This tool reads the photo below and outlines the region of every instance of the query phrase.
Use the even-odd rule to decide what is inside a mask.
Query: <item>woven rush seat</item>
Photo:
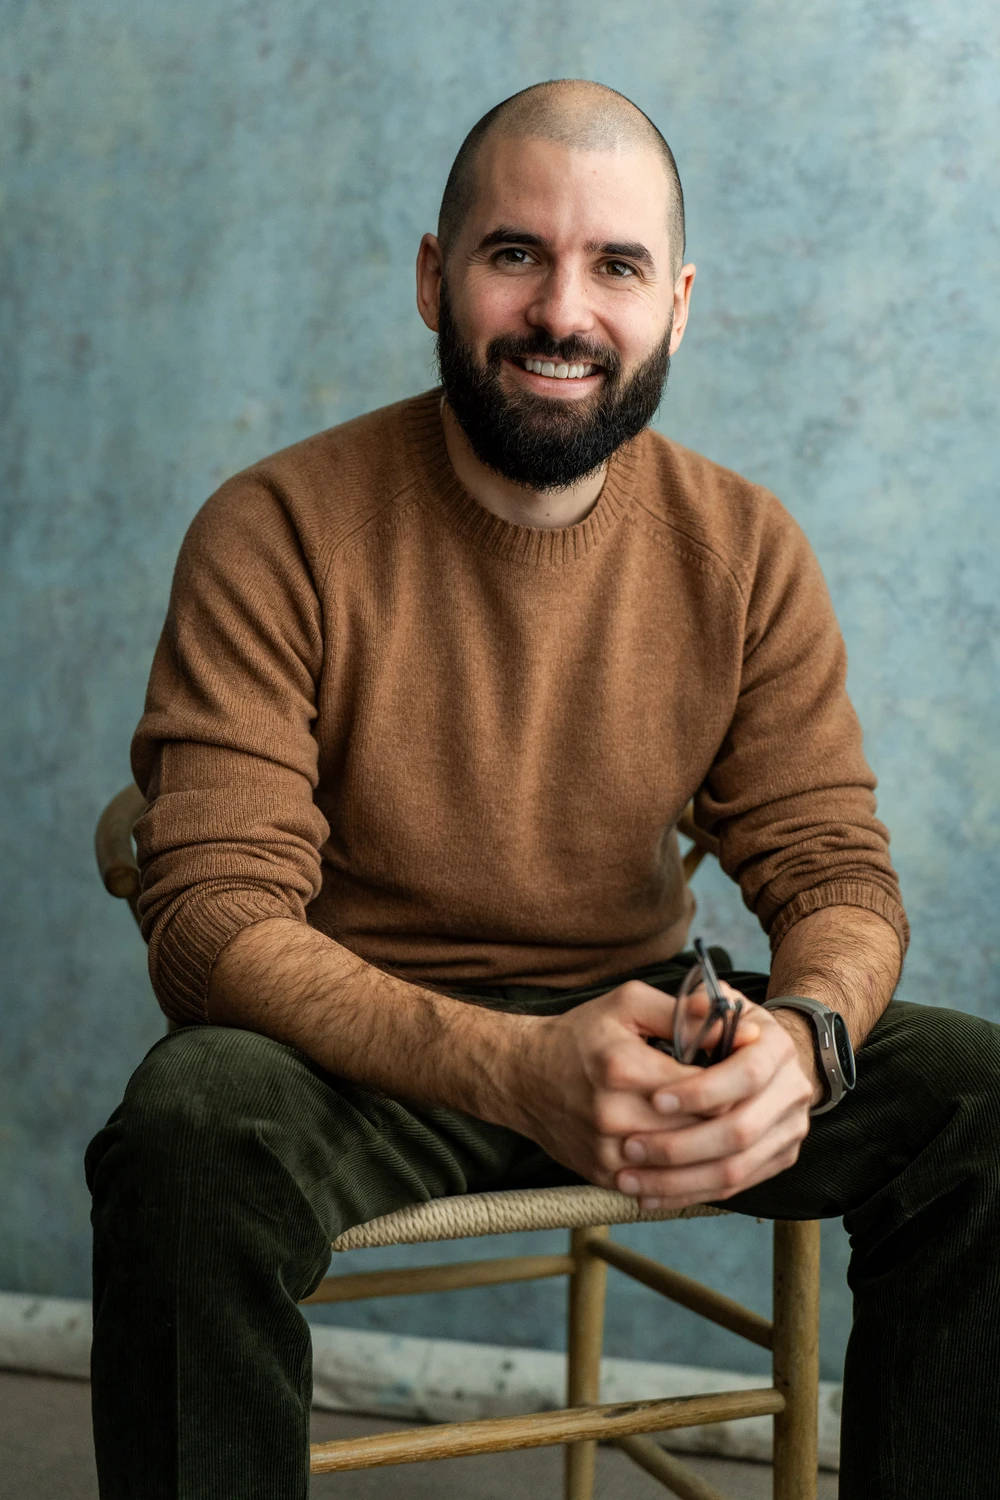
[[[334,1240],[331,1248],[336,1252],[403,1244],[416,1244],[533,1230],[590,1228],[604,1225],[684,1219],[722,1215],[727,1211],[704,1204],[679,1209],[641,1212],[637,1200],[615,1191],[587,1185],[515,1190],[445,1197],[406,1207],[347,1230]]]

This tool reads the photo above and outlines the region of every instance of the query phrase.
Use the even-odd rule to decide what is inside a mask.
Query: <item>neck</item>
[[[465,488],[482,507],[503,520],[522,526],[550,529],[572,526],[587,517],[599,498],[607,472],[607,463],[567,488],[554,491],[536,491],[511,482],[482,463],[475,453],[447,401],[443,400],[441,409],[447,452],[457,476]]]

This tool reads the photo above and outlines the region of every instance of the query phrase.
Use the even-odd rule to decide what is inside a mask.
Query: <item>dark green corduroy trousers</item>
[[[101,1500],[303,1500],[308,1491],[308,1429],[311,1377],[309,1329],[296,1304],[327,1273],[331,1239],[349,1226],[413,1201],[441,1195],[569,1180],[536,1146],[509,1131],[445,1110],[420,1111],[325,1074],[294,1050],[250,1032],[205,1026],[176,1031],[157,1043],[131,1079],[123,1103],[86,1153],[95,1233],[94,1422]],[[844,1500],[985,1500],[1000,1496],[1000,1422],[996,1416],[1000,1346],[1000,1026],[952,1011],[893,1002],[858,1056],[858,1088],[838,1110],[816,1119],[795,1166],[725,1205],[750,1215],[791,1218],[843,1216],[853,1249],[849,1276],[856,1312],[846,1360],[840,1493]],[[600,991],[554,993],[512,988],[493,992],[488,1002],[516,1009],[561,1010]],[[671,965],[640,976],[672,991],[683,969]],[[725,976],[756,998],[765,981],[735,971]]]

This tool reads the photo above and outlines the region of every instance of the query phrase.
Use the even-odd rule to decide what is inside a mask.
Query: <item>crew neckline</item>
[[[461,483],[448,455],[441,410],[442,389],[438,387],[415,398],[408,405],[406,429],[421,484],[447,514],[452,524],[490,553],[526,563],[563,564],[582,558],[595,549],[617,526],[628,508],[636,463],[630,442],[610,456],[605,482],[594,505],[585,518],[564,528],[533,527],[511,522],[486,509]]]

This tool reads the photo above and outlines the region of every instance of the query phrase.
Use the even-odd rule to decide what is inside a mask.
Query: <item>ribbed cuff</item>
[[[858,907],[870,911],[886,920],[894,928],[900,943],[901,957],[905,956],[909,944],[910,930],[905,911],[897,898],[881,887],[858,881],[832,881],[811,888],[799,894],[776,914],[768,933],[772,953],[776,950],[792,926],[814,912],[838,906]]]
[[[181,902],[149,939],[149,969],[156,997],[168,1018],[183,1024],[206,1021],[209,982],[215,961],[236,933],[261,921],[277,917],[303,920],[302,907],[285,899],[273,889],[222,887],[206,889]]]

